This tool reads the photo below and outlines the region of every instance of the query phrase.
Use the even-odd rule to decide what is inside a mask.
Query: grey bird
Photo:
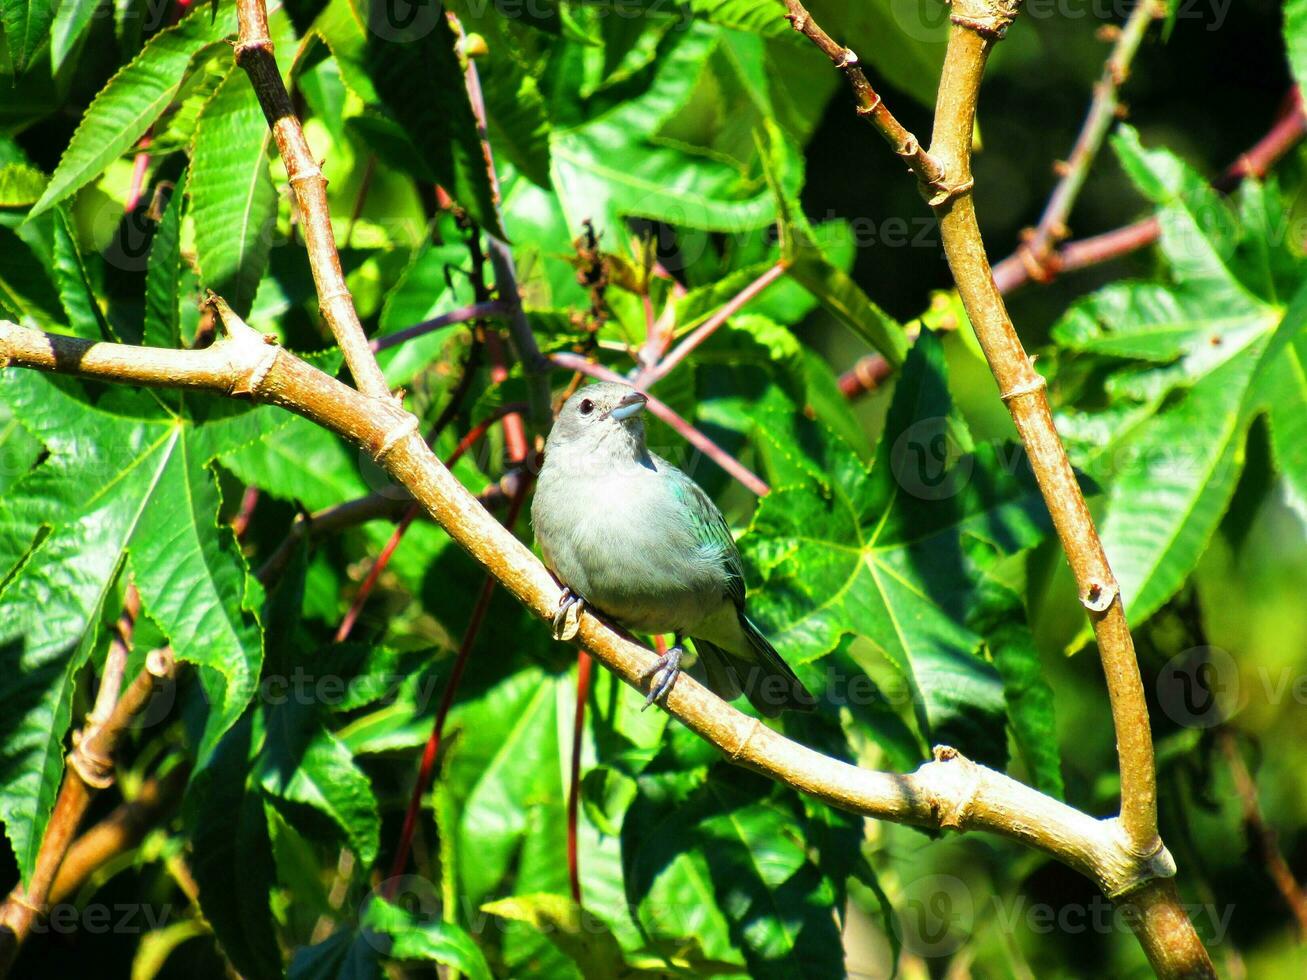
[[[532,508],[532,523],[546,564],[565,587],[554,625],[557,636],[582,602],[634,633],[673,634],[676,642],[643,677],[651,682],[645,708],[672,689],[685,655],[684,638],[692,638],[698,658],[695,672],[718,696],[731,700],[744,693],[759,712],[770,717],[785,709],[810,710],[816,701],[744,612],[746,591],[740,555],[724,517],[706,493],[686,474],[647,449],[642,416],[648,398],[622,383],[599,383],[580,389],[565,402],[548,439]]]

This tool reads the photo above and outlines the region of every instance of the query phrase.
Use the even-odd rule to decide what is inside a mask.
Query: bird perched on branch
[[[784,709],[811,710],[815,700],[745,613],[745,585],[740,555],[724,517],[705,492],[683,472],[647,449],[642,418],[647,398],[626,385],[600,382],[580,389],[565,402],[548,439],[532,509],[532,523],[546,563],[565,586],[553,627],[557,636],[582,602],[635,632],[674,635],[675,643],[643,676],[651,681],[645,708],[671,690],[685,657],[684,638],[692,638],[698,658],[694,670],[715,693],[729,701],[743,693],[763,715],[774,716]]]

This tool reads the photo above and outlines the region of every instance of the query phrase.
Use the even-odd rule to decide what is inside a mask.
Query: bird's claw
[[[571,639],[578,633],[580,615],[585,605],[584,600],[565,586],[559,599],[558,608],[553,618],[552,625],[555,639],[566,641]]]
[[[684,653],[683,648],[678,644],[659,657],[652,666],[641,674],[641,681],[650,680],[650,690],[640,711],[645,710],[656,701],[664,697],[672,688],[680,672],[680,666]]]

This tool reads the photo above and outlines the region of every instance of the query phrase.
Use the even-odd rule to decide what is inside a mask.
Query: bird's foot
[[[585,604],[583,599],[569,588],[564,586],[558,602],[558,608],[552,621],[553,635],[556,639],[566,641],[571,639],[578,633],[580,614],[584,608]]]
[[[665,653],[659,657],[655,664],[641,674],[641,680],[650,680],[650,689],[641,710],[645,710],[656,701],[664,697],[672,688],[679,673],[684,651],[679,641]]]

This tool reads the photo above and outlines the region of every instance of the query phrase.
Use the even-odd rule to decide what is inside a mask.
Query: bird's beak
[[[611,418],[622,421],[632,417],[643,411],[647,403],[647,396],[638,392],[632,392],[624,397],[609,413]]]

